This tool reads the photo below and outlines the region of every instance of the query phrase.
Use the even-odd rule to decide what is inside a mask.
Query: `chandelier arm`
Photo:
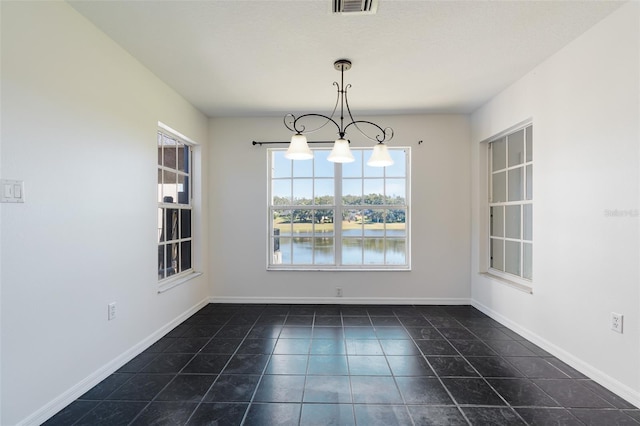
[[[365,137],[370,140],[375,142],[382,143],[386,141],[390,141],[393,137],[394,133],[392,128],[388,127],[384,128],[372,122],[363,120],[355,120],[351,112],[350,107],[348,102],[347,89],[351,87],[351,84],[348,84],[344,90],[344,97],[345,103],[349,117],[352,121],[344,127],[343,132],[345,132],[348,127],[352,125]],[[375,136],[375,138],[371,137],[364,132],[358,125],[360,123],[368,124],[378,129],[381,133]],[[390,136],[387,135],[390,133]]]
[[[284,118],[284,124],[287,129],[298,134],[307,134],[315,132],[325,127],[329,122],[333,122],[337,127],[339,132],[341,131],[341,128],[333,118],[340,102],[340,87],[338,83],[334,81],[333,85],[337,87],[337,92],[336,101],[334,107],[330,116],[326,116],[321,114],[309,113],[311,114],[305,114],[298,117],[292,114],[286,114]],[[318,127],[314,129],[310,130],[306,130],[306,127],[300,123],[300,128],[297,127],[298,121],[303,118],[309,116],[315,116],[327,119],[325,123]],[[291,127],[287,122],[287,118],[290,118],[289,123],[290,121]]]

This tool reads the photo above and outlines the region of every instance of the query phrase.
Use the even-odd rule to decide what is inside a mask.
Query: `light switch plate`
[[[18,180],[0,179],[0,188],[2,188],[0,202],[7,203],[24,203],[24,181]]]

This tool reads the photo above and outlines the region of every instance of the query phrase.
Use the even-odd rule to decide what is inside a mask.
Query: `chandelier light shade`
[[[306,136],[298,133],[292,136],[290,144],[285,154],[285,158],[293,160],[307,160],[313,158],[313,153],[308,145]]]
[[[326,160],[337,163],[347,163],[354,162],[355,159],[349,147],[349,141],[345,139],[342,138],[335,140],[333,148]]]
[[[371,158],[367,164],[374,167],[382,167],[394,164],[389,154],[385,143],[393,138],[393,130],[389,127],[384,128],[370,121],[354,119],[348,103],[347,91],[352,85],[344,85],[344,72],[350,69],[352,65],[351,61],[344,59],[340,59],[334,62],[334,68],[341,72],[341,83],[333,82],[337,89],[336,103],[330,116],[316,113],[303,114],[297,117],[292,114],[287,114],[284,119],[284,126],[294,133],[285,157],[294,160],[309,159],[314,156],[309,148],[305,135],[319,130],[331,123],[336,126],[338,137],[328,158],[330,162],[344,163],[353,162],[354,158],[349,147],[350,141],[346,138],[348,128],[354,129],[371,141],[377,142]],[[307,118],[320,118],[326,120],[322,125],[313,129],[307,129],[303,123]],[[361,129],[365,126],[371,128],[377,133],[372,138]],[[340,105],[340,113],[339,122],[333,119]],[[345,112],[351,121],[345,124]]]
[[[384,167],[389,166],[394,164],[394,163],[389,153],[386,145],[382,143],[377,143],[374,147],[372,154],[370,158],[367,162],[367,165],[373,167]]]

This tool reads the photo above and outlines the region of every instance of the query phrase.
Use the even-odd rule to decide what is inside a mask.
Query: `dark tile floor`
[[[290,305],[231,305],[209,304],[134,359],[49,420],[46,425],[365,425],[640,425],[640,410],[510,330],[470,306]]]

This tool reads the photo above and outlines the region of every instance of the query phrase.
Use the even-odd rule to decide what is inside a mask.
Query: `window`
[[[268,269],[328,269],[332,270],[371,269],[409,269],[409,148],[388,148],[395,164],[384,168],[365,166],[373,149],[351,148],[356,160],[352,163],[332,163],[327,160],[330,151],[326,149],[314,149],[314,159],[293,161],[286,159],[284,149],[269,149],[269,238]]]
[[[490,271],[500,275],[504,273],[506,278],[513,276],[527,280],[532,280],[532,223],[533,211],[532,182],[533,170],[532,147],[532,124],[489,142],[489,204],[490,230],[489,235]]]
[[[192,271],[192,228],[191,224],[192,214],[192,146],[181,138],[161,128],[157,133],[158,143],[158,259],[158,277],[160,281]]]

